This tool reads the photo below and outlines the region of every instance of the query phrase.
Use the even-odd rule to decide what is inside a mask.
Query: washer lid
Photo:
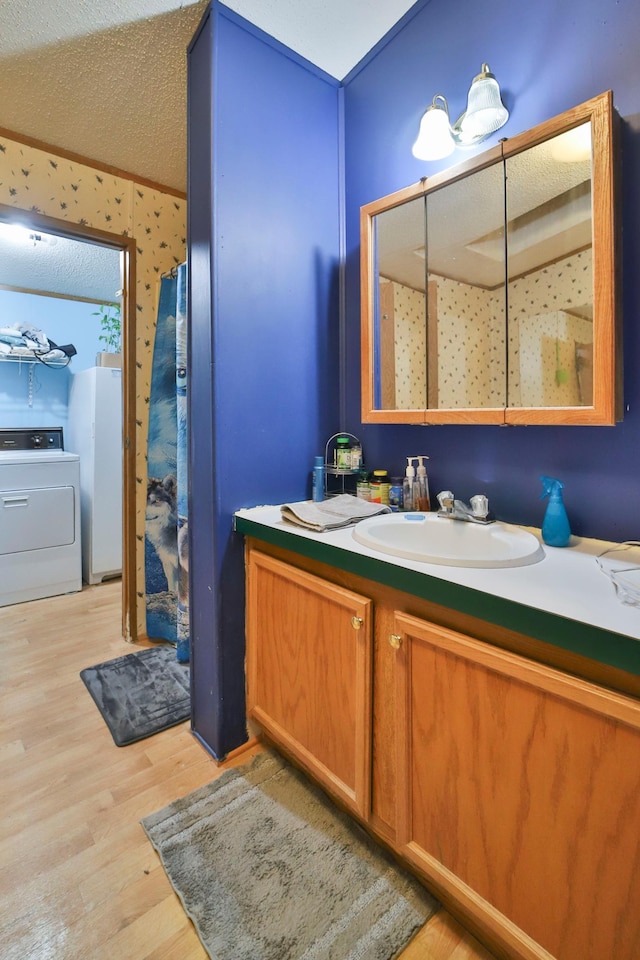
[[[4,450],[0,449],[0,466],[11,464],[24,464],[45,463],[50,464],[60,462],[72,462],[80,460],[79,454],[60,450]]]

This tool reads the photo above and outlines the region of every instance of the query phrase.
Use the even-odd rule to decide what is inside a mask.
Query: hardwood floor
[[[252,747],[219,767],[192,736],[188,722],[121,749],[117,747],[78,675],[83,668],[139,649],[120,639],[120,581],[84,588],[81,593],[0,608],[0,810],[0,956],[5,960],[206,960],[207,956],[138,820],[217,776],[225,769],[245,762],[260,747]],[[400,960],[491,960],[491,956],[444,911],[432,919],[404,951]]]

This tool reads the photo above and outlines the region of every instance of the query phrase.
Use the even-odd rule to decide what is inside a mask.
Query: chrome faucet
[[[488,499],[485,495],[476,495],[470,498],[470,507],[462,501],[454,498],[454,494],[450,491],[443,491],[436,496],[440,506],[438,516],[451,519],[486,524],[494,522],[494,518],[490,515]]]

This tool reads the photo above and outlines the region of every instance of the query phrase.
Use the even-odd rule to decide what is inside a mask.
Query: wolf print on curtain
[[[162,277],[153,357],[149,407],[147,504],[145,530],[146,633],[150,638],[166,640],[180,645],[178,659],[188,660],[188,610],[188,591],[181,596],[187,581],[186,534],[186,465],[179,462],[186,449],[186,359],[183,346],[177,349],[177,330],[182,341],[186,342],[186,266],[182,265],[169,276]],[[179,445],[179,421],[183,440]],[[182,494],[179,487],[181,479],[184,484]]]

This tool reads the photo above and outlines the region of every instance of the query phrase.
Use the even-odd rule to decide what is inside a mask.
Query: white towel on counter
[[[284,520],[302,527],[320,532],[343,527],[378,514],[390,512],[390,508],[383,504],[366,501],[349,494],[342,494],[320,502],[310,501],[305,501],[286,504],[281,507],[281,514]]]

